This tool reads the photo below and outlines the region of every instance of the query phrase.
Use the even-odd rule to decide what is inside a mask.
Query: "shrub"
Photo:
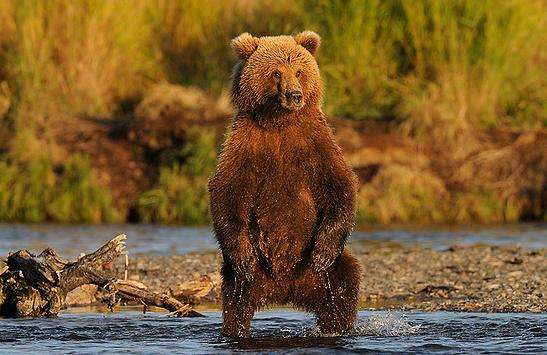
[[[74,155],[62,166],[55,169],[49,160],[43,159],[26,164],[17,164],[0,161],[0,221],[39,222],[49,221],[62,222],[84,222],[93,223],[117,221],[121,218],[113,206],[110,193],[101,188],[96,182],[90,167],[88,159],[79,155]]]
[[[357,216],[357,223],[415,223],[438,222],[443,221],[444,211],[443,199],[447,198],[447,193],[441,180],[429,172],[425,171],[416,171],[401,165],[393,164],[382,168],[369,184],[361,185],[357,200],[358,207]]]
[[[177,162],[170,167],[161,167],[156,187],[143,193],[140,197],[138,203],[139,218],[145,223],[156,222],[194,224],[206,224],[209,220],[209,205],[207,187],[208,178],[215,166],[216,159],[214,134],[210,132],[200,132],[192,129],[188,134],[188,141],[178,157],[184,161],[182,165]]]

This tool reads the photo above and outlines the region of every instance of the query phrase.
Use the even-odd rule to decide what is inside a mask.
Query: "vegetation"
[[[364,123],[382,122],[419,147],[432,163],[419,169],[402,164],[383,167],[369,184],[361,186],[359,219],[363,222],[503,222],[525,218],[545,219],[544,154],[536,151],[547,122],[546,96],[547,31],[544,0],[420,0],[414,1],[392,0],[247,1],[239,0],[80,0],[6,0],[0,2],[0,221],[102,222],[123,219],[132,204],[142,222],[207,223],[206,180],[214,165],[216,136],[204,128],[191,128],[169,152],[149,152],[133,140],[131,150],[144,153],[150,166],[149,184],[134,201],[119,201],[113,197],[115,187],[99,178],[90,152],[75,150],[63,143],[85,117],[105,123],[120,122],[135,117],[135,107],[154,84],[166,82],[199,88],[216,97],[226,97],[233,60],[228,41],[245,30],[256,35],[296,33],[305,28],[320,32],[324,44],[318,58],[326,84],[326,111],[329,115]],[[536,137],[525,146],[537,156],[519,165],[513,160],[528,156],[521,145],[509,140],[502,150],[484,136],[503,129]],[[535,175],[523,172],[535,169]],[[487,151],[490,159],[480,154]]]
[[[209,219],[209,206],[207,188],[208,177],[213,172],[216,162],[214,134],[194,130],[190,132],[189,141],[179,154],[184,160],[184,164],[175,163],[170,167],[162,167],[160,171],[157,186],[150,190],[145,192],[139,197],[138,204],[140,220],[147,223],[153,222],[196,224],[207,224]]]
[[[76,154],[69,158],[65,164],[54,167],[50,161],[45,159],[26,164],[19,165],[7,162],[0,162],[0,221],[19,221],[38,222],[46,220],[53,220],[61,222],[84,222],[91,223],[120,221],[120,217],[112,203],[111,196],[96,183],[88,159]]]

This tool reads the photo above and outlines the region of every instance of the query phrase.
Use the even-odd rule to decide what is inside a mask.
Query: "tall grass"
[[[161,71],[158,67],[152,39],[151,26],[145,22],[144,1],[99,1],[95,0],[73,1],[54,0],[50,1],[23,0],[19,1],[8,1],[13,9],[11,21],[17,30],[7,39],[4,62],[8,83],[14,96],[15,106],[13,113],[14,144],[25,147],[30,140],[55,141],[75,116],[87,116],[108,117],[120,109],[120,102],[131,99],[140,94],[152,78],[156,80]],[[15,157],[19,159],[30,160],[40,153],[40,149],[32,150],[19,149]],[[55,149],[48,143],[46,154],[55,154]]]
[[[328,114],[359,121],[379,120],[392,122],[403,133],[444,159],[447,169],[437,168],[448,192],[455,183],[452,177],[464,174],[453,169],[483,148],[482,133],[496,127],[541,131],[547,124],[546,100],[547,48],[546,3],[541,0],[415,0],[321,0],[317,1],[255,0],[78,0],[0,0],[0,162],[2,187],[0,220],[87,220],[110,219],[108,198],[102,196],[92,175],[65,176],[53,168],[62,166],[81,171],[91,171],[91,167],[71,163],[72,152],[58,144],[81,116],[112,119],[132,113],[133,107],[150,85],[165,81],[176,84],[197,86],[218,96],[227,91],[234,58],[229,48],[229,40],[245,30],[256,35],[295,34],[304,29],[316,30],[324,38],[318,59],[325,81],[325,109]],[[142,218],[147,221],[203,223],[206,217],[205,171],[193,172],[203,165],[210,170],[208,160],[191,165],[192,159],[185,158],[162,167],[153,189],[143,194],[137,204]],[[383,175],[384,188],[379,183],[361,193],[364,220],[439,219],[429,195],[438,189],[421,183],[415,172],[393,167]],[[453,201],[464,211],[452,218],[463,221],[476,218],[497,220],[502,215],[518,215],[518,206],[507,207],[493,185],[474,181],[454,191]],[[103,212],[74,214],[70,210],[82,210],[84,206],[73,205],[75,196]],[[191,145],[213,154],[214,147],[201,138]],[[54,203],[48,192],[52,187],[60,198]],[[386,206],[401,207],[401,212],[390,214]],[[389,191],[377,200],[378,191]],[[73,188],[79,179],[84,181],[80,187]],[[64,188],[71,197],[59,193]]]
[[[247,31],[259,36],[275,33],[290,33],[300,23],[298,9],[290,0],[271,0],[253,1],[231,0],[154,0],[147,3],[150,16],[150,25],[153,29],[161,55],[161,63],[168,80],[187,85],[196,85],[218,94],[227,88],[234,60],[228,45],[230,40],[241,33]]]
[[[111,196],[94,182],[88,159],[79,155],[74,155],[62,166],[54,167],[50,160],[44,159],[27,164],[16,164],[0,161],[0,221],[16,221],[39,222],[47,220],[61,222],[82,222],[93,223],[119,221],[121,217],[113,207]]]
[[[547,112],[545,106],[545,67],[547,63],[545,3],[540,1],[429,1],[401,2],[404,23],[406,51],[412,64],[412,70],[397,83],[397,90],[400,95],[399,114],[405,131],[417,136],[439,137],[438,141],[454,141],[458,133],[478,128],[487,128],[503,125],[530,128],[539,128],[545,125]]]
[[[209,203],[207,189],[208,178],[215,166],[216,159],[214,134],[210,132],[200,132],[192,129],[188,134],[188,141],[180,153],[183,163],[176,162],[169,166],[161,168],[156,186],[152,189],[143,193],[138,200],[138,210],[140,219],[145,223],[156,222],[194,224],[206,224],[209,220]]]
[[[389,119],[392,115],[397,98],[390,83],[398,73],[399,65],[394,41],[398,38],[398,26],[394,26],[394,12],[390,1],[335,0],[331,1],[321,0],[301,3],[300,11],[306,19],[306,26],[318,32],[323,38],[324,44],[319,53],[319,59],[322,73],[326,80],[326,105],[330,114],[359,120],[374,119]]]
[[[18,102],[16,116],[25,122],[54,120],[53,116],[88,115],[108,116],[119,109],[122,102],[139,96],[151,81],[166,79],[173,82],[196,85],[219,94],[228,86],[233,57],[228,47],[228,41],[243,30],[259,35],[286,33],[293,34],[307,27],[323,35],[324,44],[318,57],[327,83],[326,102],[330,114],[361,120],[395,118],[405,122],[407,131],[420,132],[439,122],[454,126],[470,123],[485,126],[503,124],[533,127],[545,124],[545,87],[546,41],[545,4],[541,1],[450,0],[444,1],[358,0],[306,1],[300,2],[264,0],[252,2],[239,0],[158,0],[68,1],[8,0],[3,3],[1,46],[8,80]]]

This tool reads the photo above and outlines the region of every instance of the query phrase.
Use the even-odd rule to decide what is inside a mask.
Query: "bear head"
[[[320,44],[320,36],[311,31],[305,31],[295,36],[255,37],[248,33],[244,33],[233,39],[231,45],[236,55],[240,59],[234,70],[232,92],[232,103],[238,112],[271,112],[275,114],[288,113],[293,113],[305,107],[320,106],[322,99],[322,87],[320,73],[315,57],[316,52]]]

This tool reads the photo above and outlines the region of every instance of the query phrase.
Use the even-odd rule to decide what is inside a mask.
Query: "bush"
[[[443,200],[447,197],[447,193],[441,180],[427,171],[415,171],[405,166],[394,164],[382,168],[370,183],[362,186],[359,191],[357,201],[358,206],[357,219],[357,224],[372,223],[416,223],[439,222],[444,221],[444,205]]]
[[[0,161],[0,221],[9,222],[42,222],[46,221],[63,222],[84,222],[93,223],[119,221],[121,217],[113,207],[112,200],[109,192],[98,186],[91,171],[88,159],[79,155],[74,155],[62,166],[55,169],[49,160],[45,159],[25,164],[18,165],[4,161]]]
[[[180,153],[179,157],[184,163],[175,162],[171,167],[161,167],[156,187],[143,193],[140,197],[138,203],[139,218],[146,223],[155,222],[193,224],[205,224],[209,222],[209,205],[207,187],[208,178],[215,166],[216,159],[214,134],[210,132],[200,132],[192,129],[188,134],[188,141]]]

